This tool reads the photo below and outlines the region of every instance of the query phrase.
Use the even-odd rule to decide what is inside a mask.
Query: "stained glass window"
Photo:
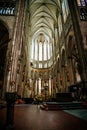
[[[77,0],[78,7],[79,6],[86,6],[87,2],[87,0]]]
[[[86,5],[87,7],[87,0],[85,0]]]
[[[79,11],[79,14],[80,20],[85,21],[87,21],[87,0],[77,0],[77,4],[79,8],[78,7]]]
[[[14,15],[15,8],[16,2],[6,2],[2,1],[4,2],[0,2],[0,15]]]

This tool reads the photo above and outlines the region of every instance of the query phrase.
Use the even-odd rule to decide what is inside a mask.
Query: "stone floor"
[[[80,117],[73,114],[68,111],[61,111],[63,110],[55,111],[47,111],[41,110],[39,106],[35,105],[17,105],[19,106],[15,106],[15,114],[14,118],[15,130],[87,130],[87,120],[82,119],[84,118],[78,118]],[[6,109],[4,108],[5,109],[0,109],[0,130],[3,130],[3,127],[5,123],[6,115]],[[80,110],[81,112],[83,111],[81,110]]]

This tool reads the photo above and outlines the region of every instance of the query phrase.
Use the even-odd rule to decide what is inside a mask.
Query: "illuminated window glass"
[[[59,37],[61,35],[62,31],[62,24],[61,15],[59,15],[58,21],[59,33]]]
[[[45,42],[44,44],[44,60],[47,60],[47,54],[46,49],[47,51],[47,46]]]
[[[39,61],[42,61],[42,43],[40,41],[39,46]]]
[[[79,6],[81,6],[81,4],[80,0],[77,0],[78,7]]]
[[[33,52],[32,53],[34,54],[35,58],[35,60],[37,60],[39,56],[37,55],[39,52],[39,47],[38,42],[36,45],[35,43],[35,48]],[[34,47],[33,46],[33,48],[34,48]]]
[[[14,15],[16,2],[15,1],[13,2],[0,2],[0,15]]]
[[[62,6],[63,16],[65,22],[66,19],[66,13],[64,1],[63,1]]]
[[[87,2],[87,0],[77,0],[78,7],[79,6],[86,6]]]
[[[46,68],[47,68],[47,62],[50,61],[50,60],[52,56],[52,46],[48,41],[44,41],[44,43],[42,42],[32,42],[30,53],[31,59],[31,63],[32,61],[33,67],[37,68],[35,67],[38,66],[39,68],[43,68],[41,67]],[[48,65],[51,66],[51,64]]]
[[[3,10],[1,6],[0,9],[0,14],[2,14]]]
[[[69,11],[69,9],[68,4],[66,0],[63,0],[62,5],[62,9],[64,21],[65,22],[67,18]]]
[[[65,3],[66,13],[67,17],[69,13],[69,8],[67,0],[65,0]]]

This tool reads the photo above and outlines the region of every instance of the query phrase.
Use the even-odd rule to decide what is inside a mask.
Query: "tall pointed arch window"
[[[31,45],[31,49],[29,50],[31,50],[30,54],[30,58],[32,63],[32,67],[37,68],[46,68],[51,66],[52,64],[51,60],[52,58],[52,43],[51,43],[47,40],[42,41],[44,42],[37,40],[38,41],[34,40],[33,41]]]
[[[69,8],[67,0],[63,0],[62,5],[62,10],[63,14],[64,22],[66,22],[67,17],[69,13]]]

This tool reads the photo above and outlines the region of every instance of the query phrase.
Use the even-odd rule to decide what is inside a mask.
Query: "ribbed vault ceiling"
[[[54,31],[54,25],[56,25],[57,21],[57,16],[60,9],[59,6],[59,1],[61,0],[31,0],[29,3],[29,9],[30,17],[31,33],[32,38],[36,39],[34,38],[38,37],[39,38],[41,34],[42,34],[45,39],[45,35],[49,37],[50,40],[52,40],[52,38]]]

